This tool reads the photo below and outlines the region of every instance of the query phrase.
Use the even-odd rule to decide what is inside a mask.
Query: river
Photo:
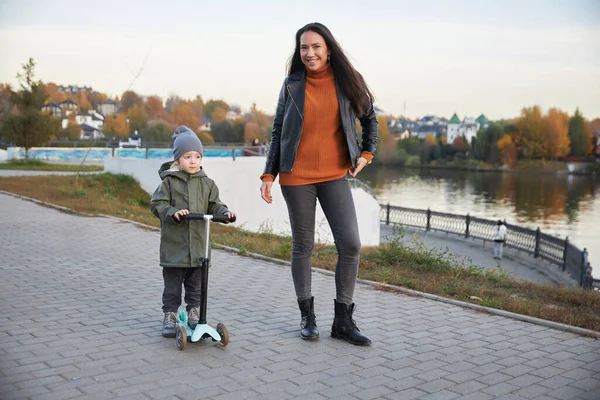
[[[582,249],[587,247],[594,277],[600,279],[600,177],[580,176],[561,174],[479,172],[452,170],[428,169],[421,170],[379,166],[372,166],[362,171],[358,176],[361,181],[369,185],[377,197],[379,203],[419,209],[429,208],[433,211],[475,216],[492,220],[501,219],[510,223],[534,229],[538,227],[544,232],[562,238],[568,237],[573,244]]]

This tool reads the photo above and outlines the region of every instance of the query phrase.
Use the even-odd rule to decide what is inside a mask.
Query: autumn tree
[[[61,130],[61,136],[67,140],[76,140],[80,138],[81,133],[81,129],[80,125],[76,121],[75,113],[71,113],[67,118],[67,126]]]
[[[136,131],[140,132],[147,126],[147,122],[148,116],[146,112],[144,107],[137,104],[134,104],[127,112],[127,118],[129,121],[129,128],[132,132]]]
[[[218,123],[222,122],[226,120],[227,112],[227,110],[221,107],[216,107],[211,114],[211,118],[214,122]]]
[[[600,133],[600,118],[595,118],[595,119],[590,121],[589,124],[589,126],[593,134],[597,132]]]
[[[188,104],[183,102],[176,105],[173,109],[171,115],[172,121],[175,126],[184,125],[193,130],[196,131],[200,125],[200,120],[197,116],[193,108]]]
[[[459,151],[463,153],[467,152],[469,147],[468,146],[464,137],[462,136],[457,136],[452,143],[452,147]]]
[[[50,82],[45,84],[44,87],[47,97],[48,101],[57,102],[55,103],[59,104],[67,100],[67,95],[63,92],[59,91],[58,86],[54,83]]]
[[[217,122],[221,122],[225,119],[224,117],[219,121],[216,120],[214,113],[217,108],[220,108],[221,110],[218,115],[222,115],[224,110],[224,116],[230,110],[230,106],[222,100],[213,100],[211,99],[205,103],[205,107],[204,108],[206,116],[212,120]]]
[[[516,162],[517,156],[517,148],[512,139],[511,135],[505,135],[496,143],[500,156],[501,162],[505,165],[513,166]]]
[[[258,138],[259,134],[259,127],[257,123],[252,121],[250,121],[245,123],[244,128],[244,142],[248,144],[251,144],[254,139]]]
[[[113,136],[124,138],[128,136],[130,132],[129,124],[128,124],[126,115],[120,112],[113,116],[112,115],[106,116],[104,121],[103,128],[103,132],[106,137]]]
[[[203,131],[198,133],[198,136],[204,146],[210,145],[214,145],[215,143],[215,141],[211,134]]]
[[[78,102],[79,106],[82,111],[87,111],[93,108],[89,101],[87,96],[85,92],[80,90]]]
[[[256,124],[256,136],[261,143],[266,142],[270,139],[273,120],[273,117],[266,114],[260,110],[257,109],[254,103],[249,111],[248,122]]]
[[[547,141],[548,155],[554,159],[561,158],[569,154],[570,150],[570,139],[568,134],[569,118],[568,114],[553,107],[543,119],[543,127]]]
[[[28,160],[28,151],[30,147],[42,145],[52,136],[56,137],[60,127],[60,121],[48,115],[41,113],[41,109],[45,102],[46,98],[46,94],[41,80],[35,80],[35,63],[32,57],[28,62],[22,65],[22,72],[17,75],[20,85],[20,91],[14,91],[10,89],[11,96],[11,101],[16,107],[16,113],[10,115],[6,118],[2,127],[2,134],[7,141],[14,142],[17,146],[25,147],[25,156]]]
[[[170,95],[165,102],[165,109],[168,113],[172,113],[173,109],[179,104],[183,102],[183,99],[178,96],[174,95]]]
[[[125,91],[121,97],[120,107],[119,111],[126,114],[133,105],[138,105],[139,107],[143,107],[144,103],[142,98],[137,94],[133,91]]]
[[[500,124],[493,122],[486,128],[481,130],[477,133],[476,146],[475,144],[478,159],[493,163],[498,161],[497,141],[504,135],[504,129]]]
[[[167,116],[164,108],[162,99],[158,96],[154,95],[150,96],[146,99],[145,108],[149,119],[163,119]]]
[[[568,133],[571,143],[571,153],[575,156],[586,156],[593,150],[591,129],[586,125],[584,117],[577,108],[575,114],[571,118],[568,127]]]
[[[541,158],[548,157],[549,153],[547,149],[547,138],[544,133],[542,117],[542,113],[540,107],[536,105],[530,108],[522,108],[520,117],[516,120],[516,131],[512,138],[519,153],[528,158]]]
[[[384,163],[391,161],[396,151],[395,147],[394,139],[391,135],[389,131],[387,120],[386,116],[380,115],[382,116],[377,116],[378,126],[378,151],[377,158]]]
[[[197,95],[194,99],[189,101],[188,104],[192,107],[196,114],[196,115],[201,122],[202,118],[205,114],[205,105],[200,95]]]

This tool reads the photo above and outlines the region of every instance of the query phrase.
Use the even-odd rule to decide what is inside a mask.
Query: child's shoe
[[[164,315],[163,325],[162,332],[162,336],[168,338],[174,338],[176,335],[177,316],[175,312],[166,312]]]
[[[188,324],[191,329],[195,329],[199,322],[199,307],[195,306],[196,307],[191,307],[188,311]]]

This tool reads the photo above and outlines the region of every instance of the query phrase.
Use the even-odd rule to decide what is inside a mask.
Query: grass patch
[[[86,172],[103,171],[104,167],[100,165],[84,165],[80,166],[79,164],[58,164],[48,163],[38,160],[32,159],[30,160],[11,160],[5,163],[0,163],[0,169],[7,170],[25,170],[48,171]]]
[[[593,330],[600,331],[600,292],[580,289],[556,288],[517,281],[501,270],[486,270],[471,264],[470,260],[451,254],[447,250],[429,249],[415,236],[411,242],[405,244],[403,229],[397,229],[388,243],[375,247],[363,247],[361,253],[360,278],[393,285],[535,317]],[[0,178],[0,190],[11,192],[67,207],[82,213],[111,215],[158,227],[160,222],[149,211],[149,196],[131,176],[106,174],[75,176],[52,176],[8,177]],[[279,259],[291,260],[291,238],[274,234],[267,226],[257,234],[232,226],[213,224],[211,238],[214,242],[239,249],[239,254],[256,253]],[[315,244],[312,261],[314,267],[334,271],[337,259],[334,245]],[[471,296],[478,296],[479,301],[471,300]]]

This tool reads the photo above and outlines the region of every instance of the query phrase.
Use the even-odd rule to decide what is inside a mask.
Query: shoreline
[[[429,165],[409,166],[398,163],[392,163],[374,162],[372,166],[381,167],[389,167],[401,169],[422,170],[443,170],[464,171],[473,172],[496,173],[527,174],[567,175],[600,177],[600,163],[565,163],[565,169],[550,169],[542,167],[511,168],[493,167],[467,166],[445,165]],[[577,168],[569,171],[567,164],[584,164],[586,168]],[[589,169],[595,167],[597,169]]]

